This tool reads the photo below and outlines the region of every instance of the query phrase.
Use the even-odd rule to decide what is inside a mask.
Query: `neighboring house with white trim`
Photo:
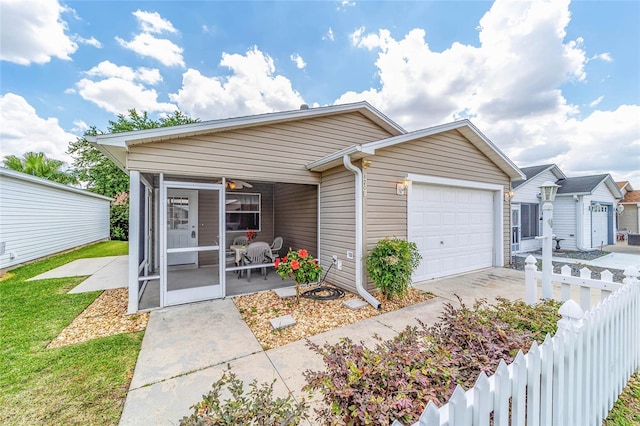
[[[541,248],[541,240],[535,238],[542,233],[540,221],[542,209],[539,196],[541,184],[548,180],[560,185],[553,206],[553,232],[557,239],[553,244],[567,250],[589,250],[615,243],[615,210],[617,203],[623,196],[610,175],[606,174],[576,177],[567,177],[554,163],[521,168],[522,172],[527,176],[527,180],[514,183],[514,194],[511,205],[512,249],[513,253],[534,251]]]
[[[0,167],[0,269],[4,269],[63,251],[94,242],[109,239],[110,225],[110,198],[87,191],[5,168]]]
[[[139,301],[151,287],[160,292],[159,306],[225,297],[228,286],[239,285],[233,266],[225,265],[225,252],[232,240],[247,228],[258,231],[261,240],[270,242],[276,235],[284,238],[284,247],[307,249],[327,271],[335,255],[338,261],[327,277],[327,281],[362,295],[371,305],[379,305],[366,274],[365,257],[378,240],[393,236],[416,242],[423,259],[413,278],[415,282],[508,263],[510,258],[509,203],[504,196],[514,181],[525,178],[518,168],[467,119],[409,133],[366,102],[355,103],[210,121],[164,128],[100,135],[88,138],[131,177],[130,218],[129,312],[139,311]],[[249,182],[253,187],[238,189],[234,182]],[[204,277],[205,281],[186,279],[187,274]]]
[[[640,217],[639,213],[640,207],[640,190],[634,190],[628,181],[617,182],[619,188],[624,198],[618,204],[623,206],[623,210],[617,214],[617,220],[618,218],[617,226],[619,231],[635,234],[640,234]]]

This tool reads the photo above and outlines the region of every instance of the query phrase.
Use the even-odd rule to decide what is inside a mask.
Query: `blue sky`
[[[32,149],[69,162],[66,145],[90,125],[105,130],[110,119],[132,107],[156,117],[177,109],[202,120],[295,109],[302,103],[315,106],[366,100],[410,131],[467,117],[520,167],[555,162],[570,176],[610,172],[616,180],[630,180],[637,190],[640,184],[640,1],[553,1],[543,2],[503,1],[343,2],[329,1],[284,2],[0,0],[1,37],[0,62],[0,155],[21,154]]]

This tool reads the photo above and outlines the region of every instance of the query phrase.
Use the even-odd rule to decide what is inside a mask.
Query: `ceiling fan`
[[[233,190],[247,188],[251,188],[254,186],[253,185],[247,182],[241,180],[231,179],[226,179],[225,184],[225,188],[228,190]],[[216,183],[221,183],[221,181],[220,181]]]

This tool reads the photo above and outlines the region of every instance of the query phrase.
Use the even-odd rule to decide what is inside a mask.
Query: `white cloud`
[[[582,119],[579,106],[570,104],[563,95],[562,88],[567,83],[582,84],[586,82],[585,65],[588,61],[582,37],[566,41],[566,28],[570,21],[569,1],[537,2],[520,2],[497,0],[480,21],[478,29],[479,46],[454,43],[443,51],[432,51],[426,39],[426,32],[422,29],[413,29],[397,40],[388,29],[367,33],[364,27],[357,29],[349,36],[353,46],[378,52],[376,64],[380,84],[360,92],[346,92],[334,102],[341,103],[366,100],[410,130],[468,117],[512,159],[520,166],[555,162],[569,174],[593,172],[604,173],[614,170],[635,175],[636,180],[640,179],[638,152],[638,105],[628,106],[611,111],[596,111]],[[599,54],[598,59],[609,61],[609,54]],[[592,106],[597,106],[601,99],[597,99]]]
[[[339,11],[344,10],[348,7],[354,7],[356,4],[357,3],[353,1],[343,0],[339,3],[341,4],[335,9]]]
[[[170,99],[178,105],[180,110],[190,115],[204,120],[295,109],[304,102],[299,93],[293,89],[290,80],[281,75],[277,75],[273,59],[259,50],[256,46],[243,55],[223,53],[220,65],[227,68],[232,72],[230,76],[215,76],[209,77],[201,74],[199,70],[189,69],[183,74],[182,88],[177,93],[169,95]]]
[[[82,120],[74,120],[73,123],[74,127],[70,130],[77,133],[82,133],[86,130],[88,130],[90,126],[85,122]]]
[[[71,60],[71,56],[78,48],[77,43],[66,33],[68,29],[66,22],[62,19],[61,14],[69,10],[64,8],[55,0],[3,0],[0,16],[0,39],[2,39],[2,49],[0,49],[0,59],[22,65],[49,63],[52,57],[64,60]]]
[[[305,68],[307,64],[306,63],[300,55],[296,53],[295,53],[290,56],[291,61],[295,63],[297,68],[299,69],[303,69]]]
[[[75,41],[79,43],[88,45],[92,46],[96,48],[102,48],[102,44],[96,39],[92,37],[88,39],[77,35],[75,35],[71,38]]]
[[[138,10],[132,14],[137,18],[142,31],[140,34],[135,35],[131,41],[127,41],[116,35],[115,40],[123,47],[133,51],[143,56],[147,56],[157,60],[166,66],[179,66],[184,67],[185,63],[182,55],[183,49],[178,45],[167,39],[154,37],[154,34],[159,34],[164,32],[173,33],[177,33],[171,22],[163,18],[156,12],[146,12]]]
[[[161,17],[159,13],[155,12],[147,12],[138,10],[132,14],[138,19],[140,25],[143,32],[150,33],[154,33],[159,34],[163,32],[176,33],[177,31],[171,22]]]
[[[333,31],[331,27],[330,26],[325,36],[322,37],[322,40],[327,40],[334,41],[334,35]]]
[[[604,98],[604,96],[599,96],[598,98],[593,101],[589,104],[589,107],[595,107],[599,104],[601,103]]]
[[[591,57],[590,60],[596,60],[598,59],[607,62],[613,62],[613,59],[610,54],[611,53],[605,52]]]
[[[88,75],[96,77],[115,77],[130,81],[136,80],[146,84],[153,85],[163,80],[158,69],[151,69],[142,67],[135,69],[125,66],[119,66],[109,61],[104,61],[84,73]]]
[[[68,143],[75,140],[76,136],[65,131],[59,124],[57,118],[41,118],[33,107],[21,96],[11,93],[0,95],[0,121],[3,125],[0,129],[0,138],[2,142],[0,146],[0,157],[11,155],[20,156],[26,152],[32,151],[37,152],[44,152],[48,157],[64,161],[70,162],[71,158],[66,154]]]
[[[158,102],[158,96],[157,91],[149,87],[160,82],[162,78],[158,69],[140,68],[135,69],[125,66],[119,66],[109,61],[104,61],[84,73],[89,77],[85,78],[76,83],[76,91],[81,97],[114,114],[123,113],[132,108],[149,112],[172,112],[177,109],[174,104]]]

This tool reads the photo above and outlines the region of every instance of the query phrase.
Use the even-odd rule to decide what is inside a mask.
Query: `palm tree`
[[[20,158],[14,155],[6,156],[3,162],[4,167],[17,171],[46,179],[60,183],[67,184],[73,184],[77,183],[77,179],[72,175],[62,169],[64,162],[54,159],[47,158],[44,153],[28,152]]]

